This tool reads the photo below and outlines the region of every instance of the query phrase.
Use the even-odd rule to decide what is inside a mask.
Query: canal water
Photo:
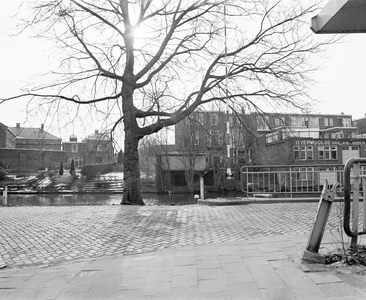
[[[8,206],[62,206],[85,205],[119,205],[122,199],[122,194],[8,194]],[[170,195],[162,194],[143,194],[143,199],[146,205],[185,205],[194,204],[194,194],[174,194]],[[3,205],[3,198],[0,196],[0,205]]]

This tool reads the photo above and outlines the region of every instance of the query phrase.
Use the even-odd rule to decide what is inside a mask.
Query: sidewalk
[[[19,299],[56,300],[89,299],[230,299],[277,299],[281,300],[294,299],[366,299],[366,279],[362,276],[351,274],[338,274],[333,270],[321,265],[302,265],[295,255],[304,249],[308,238],[307,234],[290,236],[282,235],[255,239],[168,248],[143,254],[106,256],[95,259],[75,261],[69,263],[45,267],[13,268],[0,270],[0,300]],[[327,235],[323,240],[322,247],[323,251],[335,246]]]

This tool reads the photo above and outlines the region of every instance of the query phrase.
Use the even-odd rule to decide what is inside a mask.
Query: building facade
[[[80,169],[83,165],[87,164],[108,163],[115,162],[116,160],[114,152],[113,143],[109,133],[100,133],[96,129],[95,132],[84,139],[80,142],[78,142],[77,137],[73,135],[70,138],[68,142],[63,142],[62,146],[67,158],[67,165],[70,165],[72,160],[74,160],[75,166],[76,169]]]
[[[206,180],[220,189],[227,161],[226,145],[230,144],[230,163],[236,179],[240,178],[240,168],[244,166],[277,165],[295,165],[308,166],[311,171],[314,165],[322,165],[326,168],[332,165],[343,165],[350,157],[366,157],[366,138],[361,136],[356,123],[352,121],[352,116],[341,113],[329,115],[321,114],[284,114],[270,113],[266,114],[252,113],[248,114],[236,112],[229,115],[230,135],[226,134],[226,113],[217,111],[194,112],[190,117],[177,124],[175,128],[175,152],[183,155],[190,156],[194,154],[205,155],[207,162],[205,171],[196,170],[200,175],[204,174]],[[366,117],[365,124],[364,132],[366,133]]]
[[[304,115],[300,114],[282,115],[272,114],[264,117],[266,126],[258,127],[258,132],[262,132],[261,137],[260,135],[262,155],[257,155],[256,160],[259,164],[289,165],[298,164],[344,164],[350,157],[364,157],[365,153],[365,139],[357,138],[357,128],[352,121],[352,116],[343,114],[335,115],[326,115],[314,114]],[[263,124],[263,117],[259,116],[260,119],[259,124]]]
[[[1,123],[0,124],[0,148],[15,148],[16,142],[16,136],[10,131],[8,127]]]
[[[22,149],[29,149],[48,150],[52,150],[61,151],[61,138],[55,136],[47,132],[44,128],[44,124],[41,124],[40,128],[21,127],[20,123],[16,123],[16,127],[9,127],[9,130],[16,136],[15,148]]]

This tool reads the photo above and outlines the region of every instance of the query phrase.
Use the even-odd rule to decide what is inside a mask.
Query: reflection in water
[[[8,205],[15,206],[62,206],[85,205],[119,205],[122,198],[122,194],[27,194],[8,194]],[[194,198],[192,194],[177,194],[173,195],[143,194],[143,199],[146,205],[185,205],[194,203]],[[2,205],[2,197],[0,197],[0,205]]]

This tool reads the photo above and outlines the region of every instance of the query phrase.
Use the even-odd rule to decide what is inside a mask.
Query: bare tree
[[[261,112],[269,107],[288,106],[305,107],[309,99],[303,97],[307,95],[308,73],[315,69],[308,60],[331,41],[314,41],[307,22],[316,11],[315,3],[303,8],[299,2],[277,0],[225,1],[227,19],[224,16],[224,0],[210,0],[185,1],[179,0],[68,0],[69,4],[61,0],[31,0],[23,0],[22,10],[30,9],[31,14],[24,22],[24,30],[32,29],[38,37],[55,41],[56,50],[53,57],[60,60],[60,67],[43,79],[43,83],[13,97],[0,100],[4,102],[26,97],[57,109],[74,104],[76,113],[83,105],[106,114],[112,132],[122,123],[124,132],[124,178],[125,188],[122,204],[143,204],[140,189],[140,178],[138,145],[141,138],[173,125],[187,117],[198,107],[214,101],[229,100],[233,103],[244,103]],[[224,18],[227,25],[227,50],[225,55],[224,30]]]

